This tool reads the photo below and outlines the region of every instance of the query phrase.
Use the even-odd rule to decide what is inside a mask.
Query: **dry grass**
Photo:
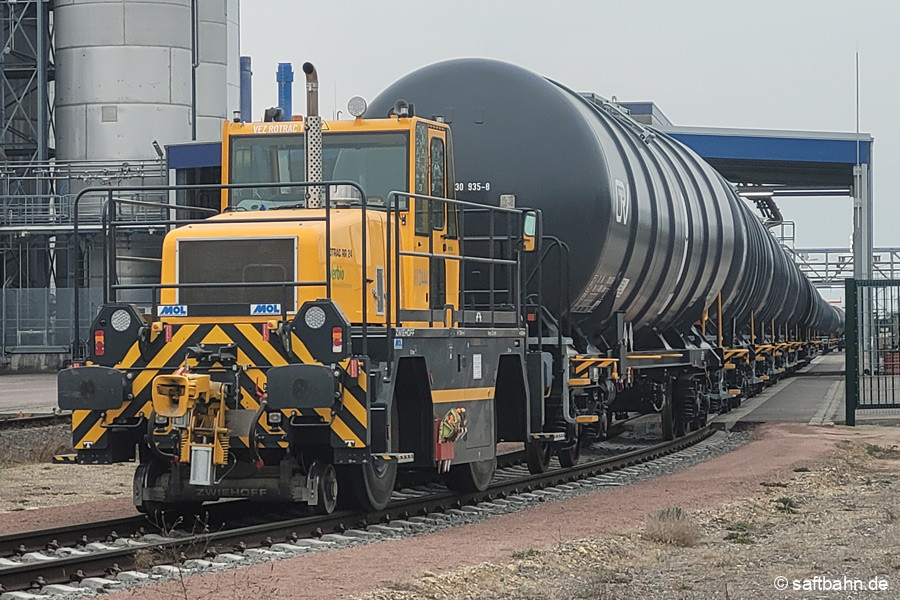
[[[645,517],[643,535],[646,539],[666,544],[683,547],[692,547],[698,542],[700,537],[697,525],[681,507],[670,507]]]
[[[0,437],[0,465],[7,466],[41,463],[50,463],[54,455],[72,452],[71,431],[68,426],[45,427],[7,430]]]

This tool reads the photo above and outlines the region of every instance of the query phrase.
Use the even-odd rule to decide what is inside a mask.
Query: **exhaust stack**
[[[306,181],[311,182],[318,182],[322,180],[322,120],[318,113],[318,79],[315,67],[310,62],[303,63],[302,69],[306,76],[306,97],[307,101],[306,132]],[[322,188],[317,186],[307,188],[307,208],[322,208]]]

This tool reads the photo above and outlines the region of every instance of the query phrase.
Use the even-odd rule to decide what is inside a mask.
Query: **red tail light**
[[[333,346],[332,351],[335,353],[341,353],[343,348],[343,331],[341,327],[334,327],[332,330],[332,344]]]
[[[348,373],[351,378],[357,378],[359,373],[359,361],[356,359],[351,359],[349,363]]]
[[[94,354],[97,356],[103,356],[105,352],[105,335],[103,330],[96,330],[94,333]]]

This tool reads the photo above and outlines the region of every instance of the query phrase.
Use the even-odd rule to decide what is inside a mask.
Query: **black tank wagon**
[[[668,135],[633,120],[621,106],[593,94],[582,94],[517,66],[493,60],[459,59],[431,65],[405,76],[383,91],[368,108],[371,116],[387,114],[399,98],[409,103],[420,114],[443,118],[453,128],[458,197],[496,206],[503,196],[514,195],[516,204],[542,211],[544,232],[568,247],[569,286],[546,276],[543,298],[548,307],[566,306],[565,314],[555,315],[570,335],[579,355],[595,349],[619,360],[619,371],[635,385],[605,392],[612,410],[660,408],[667,393],[675,396],[674,428],[681,430],[713,410],[727,408],[806,360],[825,338],[841,335],[843,314],[827,303],[728,182],[690,149]],[[666,383],[671,375],[675,379],[672,391]]]
[[[623,109],[594,95],[583,95],[514,65],[491,60],[463,59],[436,64],[409,74],[386,89],[371,103],[368,115],[386,115],[399,97],[410,102],[418,114],[442,116],[453,128],[458,196],[487,204],[497,204],[501,195],[515,195],[517,204],[543,211],[545,233],[561,238],[570,248],[572,316],[592,341],[610,330],[615,312],[623,312],[636,333],[689,329],[722,292],[724,322],[749,326],[751,312],[759,323],[804,330],[835,331],[840,327],[840,315],[825,302],[729,184],[717,172],[683,144],[630,118]]]

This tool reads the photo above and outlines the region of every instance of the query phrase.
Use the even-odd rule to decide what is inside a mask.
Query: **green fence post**
[[[857,294],[858,288],[856,280],[848,277],[845,281],[845,337],[846,341],[845,364],[845,423],[849,426],[855,426],[855,414],[859,398],[859,337],[857,328],[858,304]]]

